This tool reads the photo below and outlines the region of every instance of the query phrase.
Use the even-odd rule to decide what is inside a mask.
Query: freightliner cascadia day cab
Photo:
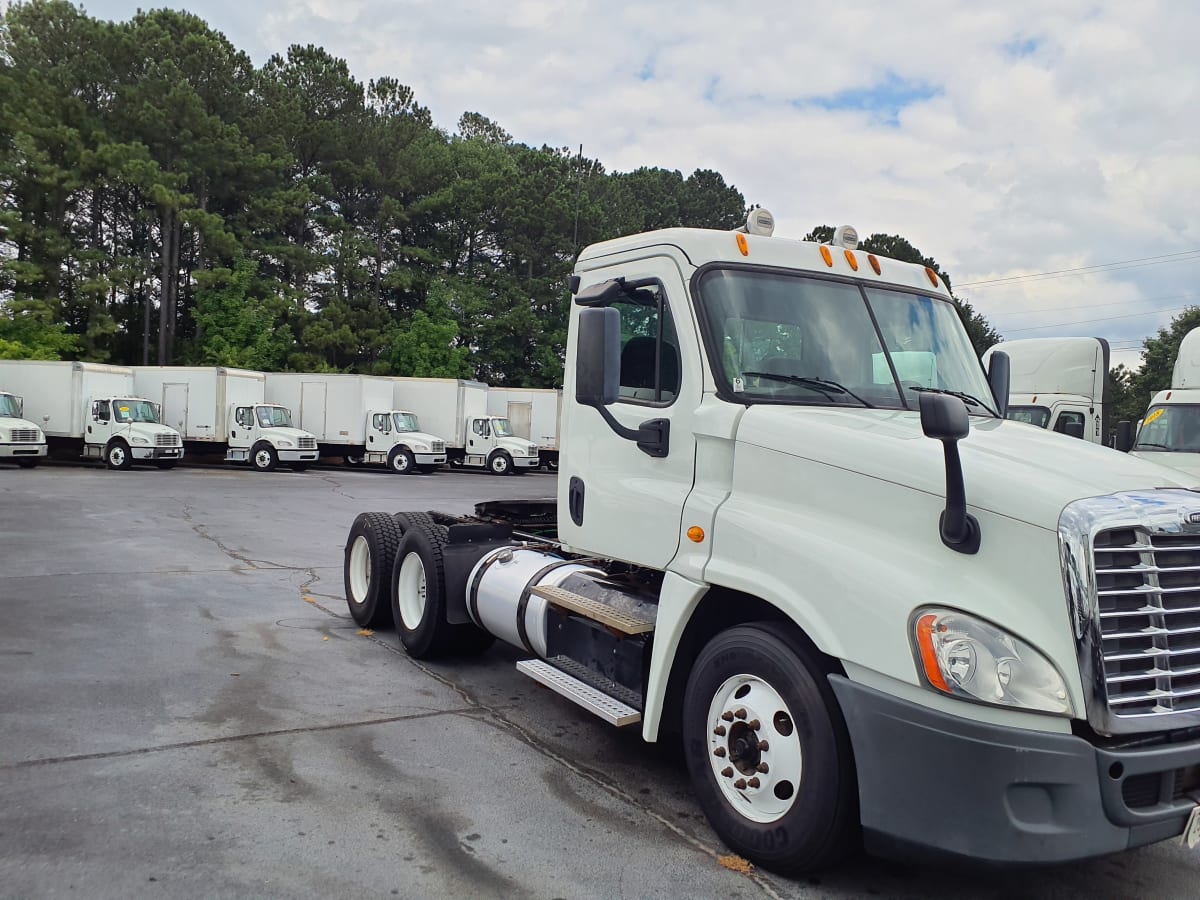
[[[446,436],[446,454],[449,465],[456,468],[483,468],[495,475],[520,474],[539,467],[538,445],[516,435],[507,418],[488,414],[488,386],[480,382],[460,379],[397,377],[393,378],[395,406],[415,412],[426,431]]]
[[[550,471],[557,471],[559,454],[558,439],[561,419],[562,391],[555,389],[526,389],[489,386],[487,397],[487,410],[489,415],[506,418],[516,436],[530,441],[537,446],[540,465]]]
[[[420,431],[416,415],[393,407],[394,387],[391,378],[346,374],[267,373],[266,378],[267,400],[299,410],[299,426],[317,437],[319,450],[324,456],[341,456],[348,465],[369,464],[385,465],[393,472],[400,474],[435,472],[447,462],[444,439]]]
[[[47,442],[42,430],[34,423],[23,418],[23,398],[7,392],[0,390],[0,460],[14,462],[22,468],[32,468],[47,455]]]
[[[1007,418],[1096,443],[1104,443],[1106,436],[1104,421],[1110,352],[1108,342],[1102,338],[1082,337],[1024,339],[999,343],[984,353],[983,362],[985,368],[993,352],[1003,352],[1009,357],[1011,377]]]
[[[1200,476],[1200,329],[1194,329],[1184,336],[1173,369],[1170,388],[1155,394],[1137,432],[1131,455],[1178,469],[1192,476]]]
[[[127,469],[135,463],[146,462],[163,469],[173,468],[185,454],[180,434],[160,422],[160,411],[156,403],[137,395],[131,368],[81,362],[20,360],[0,362],[0,382],[25,397],[25,413],[40,421],[51,453],[58,456],[104,460],[109,469]]]
[[[647,742],[679,734],[696,796],[715,830],[732,850],[767,868],[792,873],[830,865],[864,841],[869,851],[911,857],[922,852],[1004,862],[1072,860],[1168,839],[1200,839],[1200,494],[1185,474],[1006,420],[1007,357],[994,353],[985,375],[942,280],[933,270],[857,251],[851,228],[839,228],[830,246],[772,237],[769,212],[754,210],[743,233],[671,229],[605,242],[582,252],[572,280],[558,491],[555,501],[487,501],[468,517],[435,512],[362,513],[346,541],[344,577],[349,610],[359,623],[395,624],[403,647],[414,657],[481,651],[496,636],[526,651],[518,669],[615,726],[636,727]]]
[[[192,453],[223,453],[226,462],[250,463],[256,471],[271,471],[281,463],[296,471],[304,471],[319,458],[315,435],[293,427],[290,409],[265,401],[265,373],[224,367],[133,367],[134,378],[140,392],[160,399],[165,421],[178,427]]]

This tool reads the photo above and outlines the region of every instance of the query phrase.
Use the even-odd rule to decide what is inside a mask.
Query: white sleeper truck
[[[392,378],[346,374],[267,373],[266,394],[268,400],[299,410],[299,426],[317,437],[319,449],[324,456],[341,456],[349,466],[365,464],[383,465],[397,474],[432,473],[447,462],[445,440],[421,431],[415,413],[393,408],[394,387]]]
[[[1155,394],[1137,432],[1132,448],[1133,456],[1181,470],[1194,477],[1200,477],[1200,329],[1194,329],[1182,339],[1173,370],[1170,388]],[[1118,449],[1129,449],[1121,445],[1119,437]]]
[[[0,460],[9,460],[24,468],[32,468],[47,455],[47,441],[41,429],[34,423],[23,418],[23,398],[0,390]]]
[[[847,227],[826,245],[774,238],[766,210],[754,210],[743,233],[671,229],[605,242],[582,252],[572,280],[558,492],[554,500],[482,502],[470,516],[434,512],[362,513],[346,540],[344,576],[349,611],[359,624],[394,625],[407,652],[416,658],[483,651],[496,636],[526,651],[518,669],[614,726],[638,729],[646,742],[679,735],[695,793],[713,828],[732,850],[767,868],[792,873],[831,865],[863,842],[871,852],[912,857],[920,853],[999,862],[1050,862],[1090,857],[1167,839],[1200,842],[1200,496],[1196,479],[1081,441],[1070,441],[1006,420],[1007,356],[995,353],[985,374],[941,278],[931,269],[858,251]]]
[[[516,436],[530,441],[537,445],[539,465],[550,471],[557,471],[559,455],[558,437],[561,423],[562,391],[555,389],[529,389],[489,386],[487,410],[490,415],[506,418]]]
[[[159,405],[136,393],[131,368],[82,362],[56,361],[0,361],[0,382],[20,393],[25,398],[25,413],[41,422],[50,453],[70,457],[103,460],[110,469],[127,469],[135,463],[146,462],[163,469],[173,468],[184,456],[184,448],[179,432],[161,423]]]
[[[1096,443],[1105,443],[1105,406],[1110,354],[1108,342],[1101,338],[1081,337],[1026,339],[999,343],[984,353],[982,362],[986,367],[992,353],[1003,352],[1010,358],[1011,383],[1007,418]]]
[[[458,379],[393,377],[395,406],[414,411],[429,432],[446,436],[446,454],[449,465],[456,468],[482,468],[496,475],[521,474],[539,467],[538,445],[525,438],[517,436],[506,416],[488,414],[488,386],[481,382]]]
[[[316,436],[292,426],[291,410],[265,400],[265,373],[224,367],[134,367],[134,377],[139,390],[147,395],[160,398],[165,421],[179,428],[190,448],[197,453],[223,453],[226,462],[248,463],[257,471],[272,471],[281,463],[298,472],[304,471],[319,458]]]

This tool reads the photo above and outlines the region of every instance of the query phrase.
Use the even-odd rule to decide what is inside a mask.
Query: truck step
[[[630,611],[621,610],[609,605],[572,592],[559,587],[538,585],[532,588],[531,593],[548,601],[551,606],[571,612],[600,623],[628,635],[646,634],[653,631],[655,626],[654,620]]]
[[[542,660],[531,659],[517,662],[516,667],[519,671],[617,727],[635,724],[641,720],[641,712],[566,673]]]

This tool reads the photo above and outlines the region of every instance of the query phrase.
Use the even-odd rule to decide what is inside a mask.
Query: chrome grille
[[[11,433],[11,440],[15,443],[39,443],[38,431],[35,429],[14,429]]]
[[[431,453],[440,453],[445,452],[445,442],[440,440],[431,441]]]
[[[316,439],[313,437],[298,437],[298,449],[305,450],[315,450],[317,445]]]
[[[178,435],[173,433],[159,433],[155,435],[155,446],[162,447],[178,446],[180,443],[180,439]]]
[[[1147,716],[1200,710],[1200,534],[1156,533],[1141,527],[1107,529],[1096,534],[1093,541],[1097,607],[1100,629],[1104,684],[1110,713],[1117,717]]]

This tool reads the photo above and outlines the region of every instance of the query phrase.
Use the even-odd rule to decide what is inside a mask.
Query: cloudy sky
[[[1136,347],[1184,307],[1200,301],[1200,63],[1200,3],[1146,0],[1129,3],[1058,0],[847,2],[625,2],[621,0],[514,0],[503,3],[421,0],[195,0],[160,4],[194,11],[260,63],[292,44],[316,43],[346,60],[360,81],[389,74],[410,85],[441,126],[451,130],[463,110],[492,117],[523,143],[579,148],[615,171],[655,165],[685,172],[711,167],[778,218],[777,234],[799,237],[817,223],[852,223],[863,235],[879,231],[904,235],[948,270],[957,288],[1008,338],[1092,333],[1112,340],[1115,362],[1137,363]],[[84,4],[94,17],[126,20],[139,4],[96,0]]]

